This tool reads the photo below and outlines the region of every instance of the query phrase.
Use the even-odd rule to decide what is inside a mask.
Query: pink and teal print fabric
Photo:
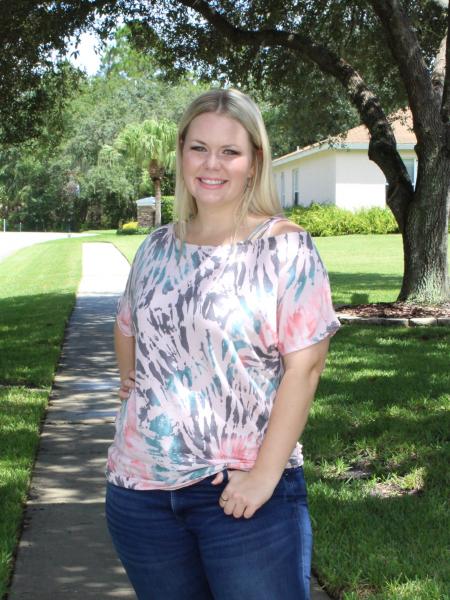
[[[309,234],[305,232],[293,232],[216,247],[181,244],[176,238],[173,224],[155,230],[142,244],[133,263],[126,288],[118,307],[117,322],[123,334],[136,339],[136,388],[122,405],[117,416],[115,440],[109,450],[107,477],[114,485],[138,489],[176,489],[191,484],[226,468],[248,470],[252,469],[265,433],[283,371],[283,355],[303,349],[335,333],[340,325],[333,310],[327,273]],[[298,443],[286,467],[300,466],[303,461],[301,447]]]

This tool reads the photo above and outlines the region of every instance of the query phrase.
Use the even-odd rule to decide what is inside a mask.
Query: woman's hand
[[[254,471],[248,471],[232,470],[228,472],[229,482],[222,492],[219,503],[225,514],[238,518],[244,516],[244,518],[251,518],[258,509],[266,502],[270,499],[276,486],[269,478],[262,476]],[[211,483],[217,485],[223,482],[223,473],[219,472]]]
[[[128,377],[121,382],[120,388],[118,394],[122,401],[128,399],[130,393],[135,387],[135,371],[131,369],[128,373]]]

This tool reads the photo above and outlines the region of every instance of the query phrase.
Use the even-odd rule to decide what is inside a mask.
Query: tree
[[[312,2],[308,0],[287,2],[243,1],[236,3],[228,1],[181,0],[164,3],[166,14],[155,7],[150,17],[136,25],[139,44],[159,44],[160,52],[173,60],[175,54],[186,56],[204,70],[209,66],[210,71],[238,75],[246,81],[248,70],[258,82],[293,72],[291,66],[294,61],[308,61],[339,82],[370,132],[369,157],[382,169],[388,184],[387,202],[396,219],[403,237],[404,259],[404,275],[399,300],[436,303],[447,301],[449,297],[448,265],[448,217],[450,202],[450,69],[449,12],[436,3],[423,1],[371,0],[367,3],[323,0]],[[398,152],[390,123],[374,88],[340,52],[349,44],[354,45],[355,39],[362,41],[362,48],[377,49],[383,56],[389,49],[390,57],[384,69],[388,75],[394,66],[399,77],[393,79],[393,85],[402,85],[413,115],[413,127],[417,139],[418,171],[417,183],[414,189]],[[359,55],[360,67],[367,66],[371,76],[381,69],[373,52],[364,62]],[[443,37],[436,43],[436,32]],[[354,48],[347,53],[357,56]],[[281,72],[274,76],[274,66]],[[207,41],[212,39],[217,42],[213,45]]]
[[[120,132],[115,142],[117,149],[132,160],[138,166],[147,169],[150,178],[153,183],[155,192],[155,226],[161,226],[161,183],[167,170],[173,169],[175,162],[175,152],[177,129],[176,124],[168,120],[160,120],[150,119],[138,124],[130,124],[124,130]]]
[[[94,18],[88,0],[80,0],[76,11],[70,6],[71,2],[50,1],[36,2],[22,0],[12,3],[7,0],[0,0],[0,38],[2,42],[2,51],[0,55],[0,139],[9,143],[18,143],[39,135],[43,128],[50,124],[54,132],[61,126],[61,116],[65,103],[78,83],[80,74],[63,60],[54,59],[53,50],[63,50],[67,41],[67,37],[76,33],[81,21]]]
[[[298,111],[302,112],[301,83],[295,79],[299,62],[312,65],[339,83],[370,133],[369,157],[382,169],[388,184],[388,202],[402,233],[404,253],[404,274],[399,300],[438,303],[449,300],[449,287],[447,263],[448,243],[448,217],[450,198],[450,55],[448,3],[426,0],[287,0],[161,0],[110,2],[103,0],[49,2],[36,3],[51,14],[39,39],[60,48],[64,48],[64,36],[76,27],[94,26],[94,15],[104,15],[103,29],[107,29],[119,15],[132,25],[137,47],[166,57],[165,69],[176,74],[193,69],[207,79],[239,85],[251,82],[254,88],[266,85],[275,91],[276,86],[293,89],[298,97]],[[397,151],[395,139],[387,115],[403,96],[412,110],[414,132],[417,138],[418,174],[415,190]],[[1,18],[12,27],[24,14],[29,23],[35,3],[18,0]],[[36,37],[29,28],[21,28],[23,39],[31,46],[36,45]],[[17,61],[16,77],[20,80],[22,67],[26,78],[27,70]],[[61,11],[60,20],[55,23],[55,10]],[[9,45],[5,55],[12,53]]]
[[[111,147],[118,134],[127,124],[153,118],[178,119],[187,104],[204,88],[189,77],[180,78],[177,84],[169,86],[163,81],[164,72],[151,54],[138,53],[128,42],[128,28],[124,27],[116,32],[114,45],[110,46],[102,60],[100,73],[92,77],[83,77],[64,101],[56,123],[53,112],[41,113],[41,126],[35,128],[29,140],[15,144],[0,144],[0,217],[8,219],[8,227],[18,227],[20,221],[28,229],[75,227],[85,226],[116,227],[120,221],[136,217],[135,199],[140,195],[149,194],[153,187],[147,171],[144,178],[141,169],[124,160],[122,155],[115,151],[118,163],[110,164],[100,152],[104,145]],[[173,194],[173,179],[169,174],[162,182],[165,194]],[[21,128],[23,123],[20,117],[18,124]]]
[[[128,220],[134,216],[135,208],[133,204],[134,190],[123,168],[112,169],[102,164],[91,167],[80,179],[80,188],[81,188],[79,217],[84,224],[96,228],[117,228],[120,220],[124,219]]]

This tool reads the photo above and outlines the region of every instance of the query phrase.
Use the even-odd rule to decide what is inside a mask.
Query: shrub
[[[161,221],[162,225],[168,224],[173,221],[173,206],[174,196],[163,196],[161,199]]]
[[[146,234],[148,234],[151,230],[151,228],[147,228],[139,227],[137,222],[133,221],[124,224],[121,229],[117,229],[116,234],[121,235]]]
[[[308,231],[312,236],[319,237],[358,234],[377,234],[398,233],[398,227],[392,212],[388,209],[378,208],[362,209],[354,212],[331,205],[313,204],[309,207],[296,207],[286,210],[286,214],[293,221]]]
[[[174,196],[163,196],[161,199],[161,224],[164,225],[172,222],[173,218],[173,204]],[[117,234],[122,235],[143,234],[147,234],[151,232],[153,228],[147,228],[139,227],[138,222],[134,221],[124,223],[121,228],[116,231]]]
[[[132,221],[124,224],[123,223],[122,230],[127,231],[134,231],[138,229],[138,222],[136,221]]]

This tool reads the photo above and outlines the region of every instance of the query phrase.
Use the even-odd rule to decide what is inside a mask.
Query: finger
[[[130,379],[134,382],[136,378],[136,375],[135,370],[130,370],[128,374],[129,379]]]
[[[228,500],[228,501],[223,503],[223,509],[225,514],[228,515],[232,515],[234,511],[236,504],[233,500],[229,499]]]
[[[222,483],[224,478],[222,472],[218,472],[215,477],[211,483],[214,485],[217,485]]]
[[[135,380],[133,379],[127,379],[124,381],[124,385],[129,388],[132,389],[136,388],[135,387]]]
[[[254,508],[247,506],[244,511],[243,513],[243,517],[247,519],[252,518],[256,511]]]

